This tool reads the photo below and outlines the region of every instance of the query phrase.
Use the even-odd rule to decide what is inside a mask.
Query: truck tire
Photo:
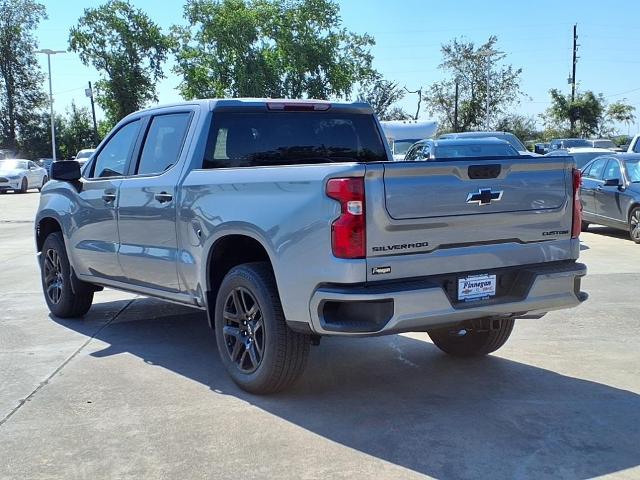
[[[483,323],[490,328],[477,328],[479,329],[457,327],[436,329],[428,331],[429,336],[435,345],[444,352],[453,356],[463,357],[487,355],[497,350],[506,343],[513,329],[515,319],[482,319]],[[474,323],[478,324],[479,320]]]
[[[635,207],[631,212],[629,218],[629,229],[630,237],[635,243],[640,244],[640,207]]]
[[[81,317],[88,312],[92,304],[94,292],[89,286],[83,288],[82,281],[74,293],[71,284],[71,267],[67,255],[62,235],[59,231],[48,235],[44,242],[41,254],[41,277],[44,297],[50,311],[55,317],[66,318]]]
[[[296,381],[305,368],[310,346],[310,336],[292,331],[286,324],[274,276],[269,264],[264,261],[239,265],[231,269],[223,279],[216,299],[214,324],[216,340],[221,360],[234,382],[245,391],[256,394],[274,393],[286,389]]]

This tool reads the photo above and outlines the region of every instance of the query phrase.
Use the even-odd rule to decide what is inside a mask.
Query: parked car
[[[476,157],[487,157],[491,158],[498,157],[508,157],[512,156],[516,157],[520,154],[509,142],[491,137],[486,138],[468,138],[440,139],[436,140],[428,139],[417,142],[410,148],[405,157],[404,161],[439,161],[453,158]]]
[[[534,152],[538,154],[543,155],[549,153],[550,147],[550,143],[535,143],[534,146]]]
[[[450,133],[441,135],[438,139],[448,139],[459,138],[463,139],[468,138],[481,138],[492,137],[509,142],[520,154],[527,155],[533,155],[524,145],[517,136],[509,132],[499,131],[474,131],[470,132]]]
[[[582,147],[593,148],[593,145],[590,144],[588,140],[579,138],[560,138],[551,140],[549,146],[549,152],[553,153],[554,151],[559,150],[565,150],[569,148]]]
[[[636,134],[632,139],[627,148],[627,153],[640,153],[640,134]]]
[[[563,155],[572,156],[576,163],[576,167],[580,169],[592,160],[597,157],[605,155],[612,155],[612,150],[602,148],[580,147],[572,147],[567,149],[557,150],[546,155],[555,155],[553,156]]]
[[[427,120],[393,120],[391,121],[381,121],[380,124],[392,152],[393,159],[396,161],[403,161],[407,151],[413,144],[421,139],[430,138],[435,135],[438,127],[438,122]]]
[[[629,231],[631,239],[636,243],[640,243],[640,154],[623,154],[601,156],[593,160],[582,169],[582,177],[581,196],[583,208],[582,230],[586,230],[591,222],[615,228]]]
[[[617,152],[625,151],[621,147],[617,146],[612,140],[608,139],[588,139],[589,146],[593,148],[599,148],[606,149]]]
[[[133,113],[119,122],[82,170],[74,160],[52,164],[53,180],[44,187],[35,221],[35,234],[45,301],[55,317],[80,317],[90,309],[95,291],[107,286],[207,310],[223,366],[239,387],[258,394],[279,391],[290,385],[303,372],[310,344],[325,335],[357,337],[412,331],[428,332],[437,347],[454,356],[488,355],[506,342],[518,317],[538,318],[548,311],[577,306],[588,297],[579,287],[587,268],[578,262],[580,229],[579,174],[571,159],[536,157],[528,161],[498,156],[477,161],[461,157],[439,162],[394,162],[373,111],[367,104],[292,100],[229,99],[192,101]]]
[[[95,151],[95,149],[83,149],[79,151],[78,152],[74,159],[77,161],[82,165],[88,161],[91,156]]]
[[[40,167],[33,161],[24,159],[5,159],[0,161],[0,193],[4,193],[9,190],[13,190],[16,193],[25,193],[28,189],[35,188],[41,190],[48,180],[47,172],[44,168]]]

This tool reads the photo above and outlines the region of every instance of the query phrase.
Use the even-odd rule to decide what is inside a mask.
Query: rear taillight
[[[330,179],[327,183],[326,192],[329,197],[340,202],[341,206],[341,214],[332,224],[331,234],[332,238],[332,250],[335,257],[352,259],[365,258],[366,254],[366,234],[364,180],[362,177],[351,177]]]
[[[580,195],[580,189],[582,182],[582,175],[580,169],[573,169],[572,173],[573,185],[573,211],[572,234],[572,238],[578,238],[581,232],[582,216],[582,207]]]

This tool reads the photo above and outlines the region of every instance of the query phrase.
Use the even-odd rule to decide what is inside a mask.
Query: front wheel
[[[292,331],[286,324],[274,276],[269,264],[261,262],[240,265],[230,270],[225,277],[218,293],[215,308],[215,335],[220,357],[223,364],[235,383],[241,388],[251,393],[266,394],[284,390],[295,382],[304,370],[310,347],[310,336]]]
[[[21,182],[21,184],[20,188],[17,193],[26,193],[28,189],[28,181],[26,177],[24,177]]]
[[[629,230],[631,239],[636,243],[640,245],[640,207],[635,207],[630,214],[629,221]]]
[[[51,313],[56,316],[61,318],[80,317],[87,313],[92,304],[94,292],[89,286],[83,286],[81,281],[74,292],[71,284],[71,267],[67,256],[63,238],[61,232],[55,232],[48,235],[44,242],[41,254],[41,279],[45,300]]]
[[[444,352],[453,356],[465,357],[486,355],[497,350],[506,343],[513,329],[515,319],[500,319],[484,318],[471,321],[468,325],[435,329],[427,332],[435,345]]]

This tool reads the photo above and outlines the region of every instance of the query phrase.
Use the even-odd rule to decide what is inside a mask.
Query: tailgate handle
[[[470,179],[489,179],[496,178],[500,175],[501,169],[501,164],[484,164],[482,165],[470,165],[468,168],[468,175]]]

